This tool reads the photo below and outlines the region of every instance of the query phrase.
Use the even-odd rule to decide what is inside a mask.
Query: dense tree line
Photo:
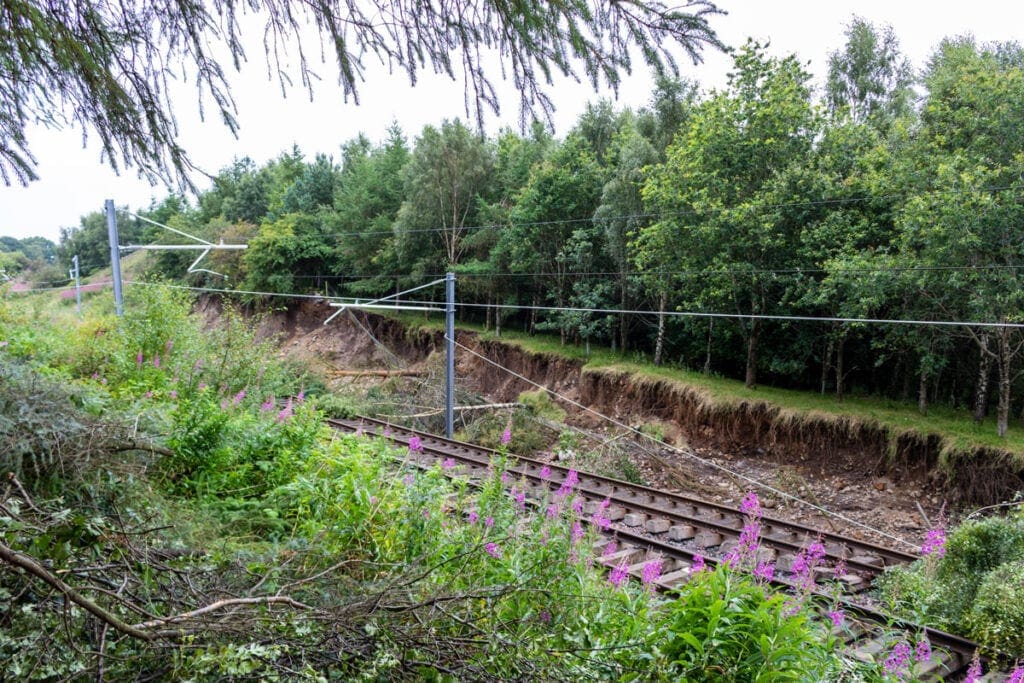
[[[606,101],[590,105],[565,137],[557,140],[540,125],[487,139],[457,120],[426,127],[410,140],[396,125],[379,144],[360,136],[344,144],[337,159],[322,154],[309,161],[297,148],[261,166],[243,158],[222,171],[194,205],[174,196],[149,208],[148,217],[211,239],[249,243],[245,254],[214,254],[211,265],[239,289],[368,296],[396,292],[452,269],[458,273],[461,316],[493,327],[556,332],[565,343],[598,343],[649,354],[657,361],[758,381],[843,395],[853,390],[917,401],[924,412],[935,401],[974,410],[979,421],[993,409],[1002,435],[1013,416],[1024,338],[1018,329],[792,321],[786,316],[1021,323],[1024,233],[1024,49],[1015,44],[979,45],[969,38],[946,39],[918,75],[911,70],[892,32],[855,18],[849,26],[846,46],[832,54],[822,93],[797,57],[773,57],[753,41],[737,50],[726,87],[704,93],[691,83],[664,78],[643,107],[617,109]],[[180,278],[191,255],[168,252],[157,257],[158,271]],[[644,314],[615,314],[605,310],[650,311]],[[726,318],[677,314],[729,313]]]

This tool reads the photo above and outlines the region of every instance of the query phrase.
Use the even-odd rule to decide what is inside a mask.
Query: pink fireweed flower
[[[168,340],[165,345],[165,352],[168,356],[169,355],[173,346],[173,339],[168,339]]]
[[[610,572],[608,580],[611,585],[617,588],[621,586],[626,580],[628,576],[628,568],[624,560],[623,560]]]
[[[581,498],[575,498],[572,503],[572,508],[575,514],[579,516],[582,514],[584,502]]]
[[[543,623],[547,624],[551,622],[551,616],[550,612],[546,610],[542,610],[538,615],[538,619]]]
[[[605,531],[610,529],[611,523],[610,519],[602,514],[602,510],[598,509],[592,516],[592,523],[600,529]]]
[[[158,353],[154,356],[153,364],[154,368],[155,368],[159,369],[161,365],[160,361],[160,357]]]
[[[171,390],[169,393],[169,397],[172,399],[177,399],[178,397],[178,392],[175,390]]]
[[[842,627],[845,620],[845,615],[843,611],[838,609],[827,612],[827,615],[831,622],[834,627],[838,628]]]
[[[556,494],[558,496],[566,496],[570,494],[575,486],[578,482],[578,475],[576,471],[572,469],[570,469],[567,474]]]
[[[283,422],[287,420],[292,417],[293,413],[293,406],[292,399],[289,398],[285,406],[279,412],[276,418],[278,422]]]
[[[963,683],[978,683],[982,676],[983,672],[981,663],[977,652],[976,651]]]
[[[404,476],[402,482],[407,486],[412,486],[415,482],[415,475],[411,473]]]
[[[143,364],[144,360],[144,356],[142,352],[140,351],[139,351],[136,356],[136,362],[137,368],[141,368]]]
[[[197,387],[198,390],[201,391],[207,388],[207,384],[204,382],[200,382]]]
[[[478,513],[474,510],[469,512],[468,517],[468,521],[470,524],[474,524],[478,522],[479,517]]]
[[[512,492],[512,496],[519,510],[525,510],[525,491],[521,491],[514,488]]]
[[[273,409],[275,402],[274,396],[270,396],[261,404],[260,408],[261,412],[268,412]]]
[[[546,480],[551,477],[551,469],[549,465],[545,465],[540,469],[539,475],[542,479]]]
[[[500,478],[503,485],[508,485],[512,480],[511,476],[507,471],[503,471]]]
[[[228,399],[227,400],[226,398],[221,401],[220,406],[221,410],[227,410],[229,404]]]
[[[602,552],[602,557],[606,557],[613,554],[618,550],[618,546],[616,541],[612,540],[605,546]]]
[[[1005,683],[1024,683],[1024,665],[1018,665],[1013,671],[1007,679]]]
[[[766,582],[770,582],[774,577],[775,567],[773,563],[765,561],[757,564],[754,570],[754,577]]]
[[[698,573],[704,571],[706,567],[705,559],[702,554],[698,554],[694,555],[691,570],[692,573]]]
[[[743,514],[752,517],[760,518],[762,516],[762,512],[759,500],[755,492],[753,491],[749,491],[742,500],[740,509]]]
[[[911,652],[909,645],[902,641],[895,644],[883,664],[884,671],[900,680],[906,675]]]
[[[452,469],[456,466],[456,464],[453,458],[450,457],[445,459],[442,463],[442,468],[447,470]]]
[[[548,505],[546,512],[546,516],[549,518],[558,518],[560,511],[559,505],[552,503]]]
[[[919,663],[928,662],[932,657],[932,651],[929,643],[926,639],[922,639],[916,644],[914,656],[914,660]]]
[[[296,398],[296,401],[299,405],[303,403],[305,399],[305,393],[304,388],[300,390],[300,391]]]
[[[485,546],[485,550],[491,557],[496,558],[500,558],[502,555],[500,547],[496,543],[492,542],[488,542]]]
[[[584,531],[582,526],[579,521],[575,521],[571,527],[570,536],[571,544],[574,545],[582,539],[584,535]]]
[[[240,404],[246,395],[246,390],[242,389],[236,393],[232,400],[232,404],[236,406]]]
[[[945,547],[946,543],[945,529],[940,526],[927,531],[924,543],[921,548],[921,552],[922,556],[927,556],[934,555],[939,558],[945,557],[946,549]]]
[[[151,391],[147,391],[144,395],[144,397],[148,399],[153,397],[153,391],[149,390]]]
[[[662,559],[652,559],[645,563],[642,568],[641,581],[644,585],[651,586],[661,577]]]
[[[413,453],[418,453],[423,451],[423,446],[420,437],[414,435],[410,439],[408,445],[409,451]]]
[[[489,528],[493,527],[494,523],[494,521],[493,517],[489,516],[484,520],[484,526],[488,528]]]
[[[500,444],[504,446],[509,444],[511,440],[511,432],[509,428],[506,428],[502,433],[500,440]]]

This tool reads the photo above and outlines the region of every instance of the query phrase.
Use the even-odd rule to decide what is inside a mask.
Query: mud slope
[[[471,385],[466,387],[497,402],[513,401],[520,393],[541,386],[632,426],[655,420],[675,424],[689,445],[726,451],[746,457],[801,466],[818,474],[858,478],[885,476],[898,481],[912,481],[963,506],[987,505],[1012,498],[1015,492],[1024,488],[1024,471],[1009,467],[1009,454],[987,448],[968,453],[943,453],[941,438],[909,431],[894,433],[877,423],[854,420],[837,415],[782,410],[763,401],[722,402],[696,387],[660,378],[643,377],[615,370],[584,368],[582,363],[551,354],[538,354],[470,332],[458,332],[458,341],[480,355],[459,351],[457,374]],[[282,352],[313,359],[328,370],[396,367],[395,353],[403,364],[416,364],[444,348],[442,333],[409,328],[394,319],[360,312],[358,325],[344,313],[325,327],[322,322],[337,310],[320,301],[310,300],[288,310],[272,312],[261,319],[261,333],[280,337]],[[576,421],[602,427],[600,418],[564,403]],[[199,306],[209,320],[219,315],[219,304],[208,300]]]

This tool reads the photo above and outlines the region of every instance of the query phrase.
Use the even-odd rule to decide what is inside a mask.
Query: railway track
[[[631,576],[639,577],[645,564],[655,557],[663,563],[657,585],[666,591],[686,581],[698,563],[717,564],[736,552],[746,521],[745,515],[736,509],[681,494],[668,493],[593,474],[525,457],[509,455],[505,468],[532,500],[542,500],[571,477],[577,479],[573,489],[582,500],[584,516],[608,533],[595,549],[598,559],[605,567],[625,566]],[[863,594],[873,579],[887,567],[915,561],[915,555],[763,515],[759,519],[760,535],[756,560],[774,563],[772,583],[792,589],[800,582],[806,591],[806,552],[814,543],[816,551],[812,577],[816,586],[827,585],[831,592],[821,596],[840,603],[847,620],[841,635],[849,652],[866,661],[884,659],[892,643],[880,635],[879,630],[901,629],[909,633],[908,643],[926,635],[935,655],[920,674],[925,679],[962,680],[978,646],[968,639],[919,625],[897,622],[873,609]],[[419,447],[412,454],[418,466],[427,467],[448,459],[453,473],[478,481],[490,476],[491,463],[498,451],[451,440],[371,418],[362,417],[351,419],[331,419],[326,422],[338,430],[381,436],[408,448],[415,436]],[[984,681],[1003,681],[1005,676],[989,674]]]

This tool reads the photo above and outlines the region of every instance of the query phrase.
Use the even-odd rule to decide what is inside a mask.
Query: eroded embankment
[[[593,410],[631,425],[656,420],[674,423],[692,446],[709,447],[744,456],[807,467],[816,473],[866,477],[882,476],[925,483],[930,490],[964,506],[988,505],[1009,499],[1024,486],[1024,473],[1011,453],[983,447],[967,452],[951,450],[940,436],[911,430],[896,431],[881,423],[821,412],[788,410],[764,401],[724,401],[703,389],[678,381],[610,368],[587,368],[583,363],[553,354],[530,352],[514,344],[479,337],[475,332],[458,332],[459,342],[479,354],[458,353],[458,375],[471,385],[466,387],[497,402],[513,401],[522,392],[542,386]],[[322,301],[311,301],[267,315],[259,325],[262,333],[280,336],[284,348],[328,355],[334,365],[365,369],[381,359],[383,353],[395,353],[408,363],[417,363],[443,348],[443,333],[407,325],[387,317],[358,312],[358,322],[341,316],[326,329],[321,323],[335,310]],[[562,404],[578,420],[596,425],[600,419],[571,405]],[[212,304],[206,303],[204,312],[209,318]]]

